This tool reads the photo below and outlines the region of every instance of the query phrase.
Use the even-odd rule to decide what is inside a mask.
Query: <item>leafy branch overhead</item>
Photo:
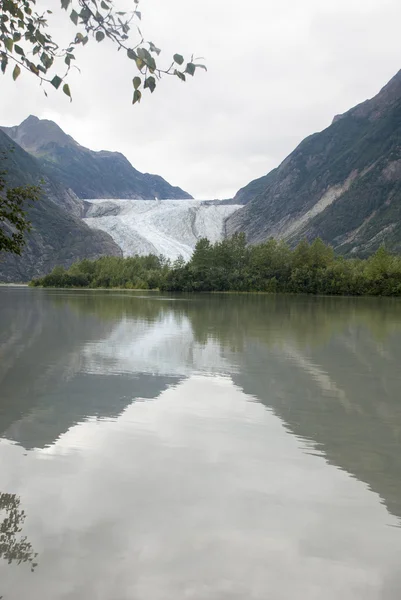
[[[133,103],[139,102],[142,97],[142,91],[148,89],[152,94],[163,75],[171,75],[185,82],[188,75],[193,76],[198,68],[206,70],[205,66],[192,56],[187,62],[181,54],[174,54],[171,62],[164,66],[159,63],[161,50],[152,42],[146,41],[139,26],[142,16],[138,6],[140,0],[132,0],[134,6],[130,12],[120,11],[113,0],[59,0],[61,7],[77,30],[74,38],[66,48],[62,48],[53,38],[49,30],[48,18],[52,11],[48,10],[42,13],[36,12],[36,0],[0,0],[0,68],[3,74],[10,70],[14,82],[24,70],[39,78],[41,83],[51,84],[56,89],[61,89],[71,99],[72,95],[67,79],[69,72],[75,61],[75,51],[78,46],[84,46],[91,40],[99,43],[108,40],[131,61],[137,74],[133,77]]]

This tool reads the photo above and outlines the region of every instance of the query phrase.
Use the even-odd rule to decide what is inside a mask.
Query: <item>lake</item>
[[[0,595],[6,600],[289,600],[399,600],[401,596],[401,301],[395,299],[295,297],[258,295],[204,295],[172,296],[149,293],[46,290],[8,287],[0,289]]]

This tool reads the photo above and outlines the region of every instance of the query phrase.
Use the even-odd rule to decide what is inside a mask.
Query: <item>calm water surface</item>
[[[6,600],[268,600],[400,600],[401,588],[401,301],[253,296],[167,296],[127,293],[44,291],[19,288],[0,288],[0,594]]]

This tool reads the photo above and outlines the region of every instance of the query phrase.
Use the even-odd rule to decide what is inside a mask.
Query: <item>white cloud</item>
[[[245,4],[239,0],[142,0],[144,34],[163,49],[166,60],[175,51],[204,56],[209,70],[207,74],[200,72],[187,85],[175,80],[164,80],[153,96],[147,95],[142,105],[133,107],[131,103],[133,65],[108,45],[91,42],[77,56],[82,74],[72,73],[71,80],[74,101],[70,104],[61,92],[51,94],[47,100],[35,80],[26,75],[13,84],[9,75],[1,79],[1,122],[6,125],[16,124],[30,114],[53,119],[82,144],[92,148],[122,151],[139,170],[159,173],[175,185],[179,185],[200,198],[228,197],[253,178],[261,176],[277,165],[303,137],[330,124],[332,117],[376,93],[399,69],[401,52],[398,29],[401,18],[400,0],[302,0],[248,0]],[[70,33],[65,19],[56,14],[54,20],[58,33],[67,39]]]

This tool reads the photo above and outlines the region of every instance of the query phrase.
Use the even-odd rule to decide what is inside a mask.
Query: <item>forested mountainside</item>
[[[0,253],[0,282],[24,282],[48,272],[57,264],[68,266],[77,260],[87,257],[95,258],[105,255],[121,256],[121,250],[107,233],[90,229],[80,218],[83,203],[69,190],[45,174],[37,160],[12,141],[4,132],[0,131],[0,151],[6,158],[1,160],[1,169],[7,171],[7,185],[16,186],[42,183],[43,193],[40,200],[27,208],[27,212],[32,224],[32,231],[26,236],[27,244],[21,257],[5,253]]]
[[[235,204],[247,204],[244,208],[231,215],[227,220],[226,229],[228,235],[241,231],[245,232],[250,243],[260,242],[272,237],[285,239],[293,246],[302,238],[313,239],[319,236],[341,253],[363,255],[373,253],[383,242],[389,250],[401,251],[401,70],[375,97],[336,117],[330,127],[305,139],[284,161],[278,168],[240,190],[234,198]]]
[[[141,173],[133,167],[123,154],[116,152],[103,151],[95,152],[78,144],[72,137],[68,135],[55,123],[49,120],[41,120],[31,115],[18,126],[10,127],[1,127],[3,131],[24,149],[35,156],[46,174],[53,177],[63,183],[67,188],[71,188],[78,197],[84,199],[122,198],[133,199],[189,199],[193,197],[178,187],[172,186],[160,176],[146,173]]]

